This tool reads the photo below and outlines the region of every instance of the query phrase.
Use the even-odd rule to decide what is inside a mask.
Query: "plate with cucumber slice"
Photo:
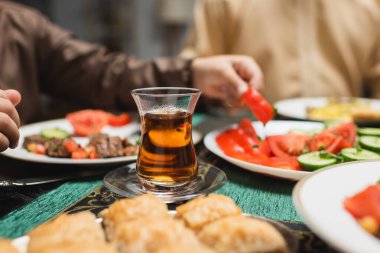
[[[250,171],[292,180],[299,180],[314,171],[337,164],[357,161],[376,160],[380,160],[380,129],[374,128],[358,128],[352,123],[325,124],[316,122],[302,121],[271,121],[265,127],[259,122],[252,122],[252,125],[261,141],[253,145],[249,144],[255,139],[248,141],[240,137],[238,133],[243,131],[238,124],[231,125],[224,128],[215,130],[206,135],[204,142],[206,147],[215,154],[233,164],[242,168]],[[235,138],[232,142],[227,138],[229,131],[233,134],[228,137]],[[219,147],[218,140],[222,140],[225,138],[223,142]],[[232,148],[228,145],[235,145]],[[296,166],[287,166],[291,164]]]
[[[8,149],[0,154],[13,158],[26,161],[43,163],[60,164],[89,165],[96,165],[117,164],[135,161],[137,157],[136,152],[115,157],[110,157],[104,158],[96,157],[92,159],[73,159],[69,157],[53,157],[37,153],[40,146],[33,147],[33,145],[30,146],[37,149],[36,152],[31,152],[26,149],[25,143],[30,136],[37,136],[37,139],[64,139],[69,137],[82,147],[86,147],[89,142],[89,137],[84,137],[72,136],[73,128],[69,121],[65,119],[56,119],[58,120],[53,120],[36,123],[23,126],[19,128],[20,138],[18,147],[14,149]],[[138,146],[136,145],[140,138],[140,125],[136,122],[132,122],[126,125],[118,127],[106,126],[101,130],[101,133],[106,134],[110,137],[119,137],[124,141],[126,137],[129,139],[131,146]],[[193,142],[197,143],[201,140],[202,136],[199,132],[193,130]],[[57,153],[62,152],[57,149]]]
[[[64,139],[70,137],[79,145],[85,148],[89,141],[89,137],[83,137],[71,136],[73,129],[69,121],[65,119],[56,119],[58,120],[53,120],[36,123],[23,126],[19,128],[20,136],[19,145],[14,149],[8,149],[2,153],[2,155],[21,160],[33,162],[60,164],[91,165],[102,165],[107,164],[122,163],[136,160],[136,155],[123,156],[106,158],[84,159],[73,159],[69,157],[65,158],[59,157],[53,157],[42,154],[38,154],[38,152],[30,152],[25,147],[25,141],[27,141],[28,137],[37,136],[36,138],[51,139]],[[140,125],[133,122],[125,126],[117,127],[105,126],[101,132],[110,136],[117,136],[121,138],[130,137],[134,143],[140,136],[135,134],[140,132]],[[56,150],[58,154],[60,151]]]
[[[53,157],[38,153],[38,148],[41,146],[36,146],[36,152],[29,152],[25,147],[25,143],[30,136],[37,136],[37,140],[41,138],[48,139],[63,139],[69,137],[82,147],[85,148],[89,142],[89,138],[87,137],[72,136],[73,128],[69,121],[65,119],[57,119],[26,125],[19,128],[20,136],[19,145],[14,149],[8,149],[1,153],[2,155],[21,160],[32,162],[60,164],[89,165],[95,165],[118,164],[135,161],[137,157],[137,149],[131,149],[130,153],[125,152],[124,155],[112,157],[102,158],[97,157],[93,158],[78,159],[57,157]],[[108,125],[102,128],[101,133],[106,134],[110,137],[120,137],[123,141],[127,138],[129,141],[128,147],[132,147],[137,146],[141,133],[141,127],[139,123],[136,122],[132,122],[123,126],[113,127]],[[201,133],[193,129],[192,136],[194,145],[195,144],[199,143],[203,137]]]

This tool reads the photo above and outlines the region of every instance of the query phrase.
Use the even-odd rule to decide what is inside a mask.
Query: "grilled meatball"
[[[46,143],[47,150],[46,148],[46,155],[51,157],[66,158],[70,157],[71,156],[70,152],[68,152],[64,146],[64,143],[65,139],[58,139],[54,138],[50,140]]]
[[[36,134],[37,135],[34,135],[26,136],[23,143],[23,148],[25,148],[26,149],[28,145],[33,143],[36,144],[41,144],[43,145],[49,141],[48,139]]]

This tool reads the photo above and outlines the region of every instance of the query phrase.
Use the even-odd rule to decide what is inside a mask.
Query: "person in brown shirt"
[[[102,46],[82,41],[76,38],[69,32],[53,24],[44,16],[35,10],[24,6],[0,0],[0,87],[1,91],[0,114],[0,151],[10,146],[15,148],[18,138],[17,128],[20,124],[63,115],[51,114],[51,110],[56,104],[60,107],[72,104],[76,109],[83,108],[98,108],[106,110],[131,110],[136,108],[130,93],[131,89],[154,86],[190,86],[201,89],[205,97],[226,101],[231,104],[237,104],[241,94],[251,85],[257,88],[262,84],[262,77],[260,69],[250,57],[233,55],[192,59],[174,58],[159,58],[144,62],[126,54],[108,51]],[[42,100],[46,94],[53,98],[48,106]],[[19,94],[15,91],[7,91],[14,88]],[[17,105],[17,112],[13,107]],[[18,96],[22,97],[21,103]],[[65,108],[65,112],[71,111]]]
[[[295,97],[356,96],[370,95],[376,98],[380,98],[380,1],[376,0],[275,0],[198,0],[195,8],[193,29],[186,45],[181,55],[185,57],[200,57],[224,54],[241,54],[250,56],[255,59],[264,72],[265,85],[262,94],[271,102]]]

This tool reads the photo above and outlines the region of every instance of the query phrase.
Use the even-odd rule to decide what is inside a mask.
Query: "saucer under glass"
[[[108,173],[104,178],[104,184],[108,189],[117,194],[122,196],[131,198],[146,193],[151,193],[153,194],[167,203],[179,202],[189,200],[203,194],[207,194],[215,191],[224,185],[227,179],[226,175],[222,170],[211,164],[200,162],[198,164],[198,173],[196,178],[185,187],[181,186],[180,192],[176,187],[158,187],[153,191],[147,190],[139,181],[136,171],[136,164],[134,163],[116,169]]]

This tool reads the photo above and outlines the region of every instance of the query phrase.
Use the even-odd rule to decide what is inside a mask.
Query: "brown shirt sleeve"
[[[189,86],[191,82],[191,61],[179,58],[160,58],[144,62],[123,53],[110,52],[103,46],[79,40],[69,32],[54,24],[36,10],[20,5],[8,2],[0,1],[0,67],[0,89],[14,88],[20,91],[23,99],[18,108],[23,122],[28,122],[40,119],[44,107],[41,107],[41,97],[46,94],[58,101],[62,99],[70,104],[74,104],[83,108],[101,108],[111,110],[127,110],[136,108],[129,91],[135,88],[154,86]]]
[[[104,47],[79,40],[70,33],[55,25],[40,15],[38,26],[36,42],[36,49],[38,53],[37,63],[39,67],[42,91],[61,97],[68,98],[93,106],[105,108],[135,108],[130,93],[131,89],[152,86],[190,86],[190,61],[178,58],[162,58],[144,62],[140,61],[135,58],[122,53],[110,52]]]

